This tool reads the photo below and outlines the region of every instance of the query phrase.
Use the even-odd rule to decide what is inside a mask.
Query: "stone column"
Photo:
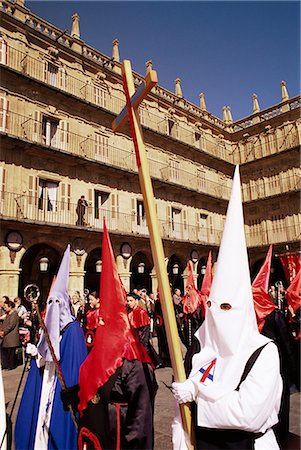
[[[178,97],[182,98],[183,96],[181,86],[181,82],[180,78],[176,78],[175,83],[175,95]]]
[[[200,103],[200,109],[203,111],[207,111],[205,100],[205,98],[204,93],[200,93],[199,95]]]
[[[0,272],[0,278],[1,294],[0,292],[1,298],[3,295],[7,295],[12,301],[17,295],[18,297],[19,278],[21,270],[22,269],[10,269],[6,268],[8,269],[1,269]]]
[[[84,280],[85,274],[86,272],[81,270],[78,270],[74,271],[70,271],[69,276],[69,284],[68,286],[69,294],[72,298],[73,291],[78,291],[82,294],[83,294],[84,286]]]
[[[9,250],[9,248],[4,245],[0,247],[0,296],[7,295],[10,299],[14,299],[18,295],[19,283],[19,277],[21,272],[20,265],[20,261],[26,249],[22,248],[17,252]],[[23,295],[23,293],[20,294]]]
[[[281,83],[281,88],[282,102],[285,102],[289,100],[289,97],[288,92],[286,86],[286,82],[282,80]],[[281,112],[286,112],[290,110],[289,102],[281,107]]]
[[[126,259],[121,255],[116,256],[116,263],[118,272],[121,280],[126,291],[129,292],[130,290],[130,284],[131,274],[132,274],[129,269],[130,267],[130,263],[132,258]]]
[[[79,18],[80,19],[79,15],[76,12],[72,17],[72,24],[71,35],[72,37],[80,39]]]
[[[113,43],[112,55],[112,59],[113,57],[114,61],[120,62],[119,49],[119,43],[118,39],[114,39],[116,40],[113,40],[112,45]]]
[[[157,293],[158,285],[158,281],[155,269],[154,268],[150,274],[152,282],[151,287],[151,292],[155,294]]]

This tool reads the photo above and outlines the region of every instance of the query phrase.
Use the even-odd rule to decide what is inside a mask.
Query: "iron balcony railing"
[[[103,218],[106,217],[108,229],[123,234],[133,234],[139,236],[149,236],[146,220],[145,216],[140,216],[136,213],[128,214],[111,209],[98,209],[88,205],[84,217],[79,221],[76,211],[77,204],[68,202],[39,198],[22,194],[4,192],[0,201],[0,217],[7,219],[16,220],[22,222],[31,222],[43,225],[52,225],[72,227],[79,227],[82,229],[93,229],[96,231],[103,229]],[[197,242],[205,244],[219,245],[221,237],[221,230],[191,225],[180,221],[167,221],[159,220],[159,224],[162,238],[183,241],[188,241]]]
[[[98,231],[103,229],[103,217],[106,217],[108,230],[122,234],[149,237],[145,216],[140,216],[135,213],[130,214],[122,213],[116,210],[99,209],[89,206],[84,217],[84,225],[77,225],[78,219],[76,212],[76,204],[70,202],[52,201],[22,194],[4,192],[0,199],[0,218],[14,220],[21,222],[30,222],[42,225],[52,225],[68,227],[79,227],[84,230],[88,228]],[[287,225],[287,218],[273,221],[264,221],[259,224],[245,227],[247,246],[252,247],[280,243],[300,241],[301,227],[300,216],[289,216],[291,224]],[[184,241],[202,245],[220,246],[222,230],[216,228],[190,224],[183,221],[167,221],[159,220],[159,224],[162,238],[178,241]]]
[[[96,133],[97,129],[93,132],[86,136],[76,134],[67,130],[66,125],[61,121],[54,125],[49,124],[49,130],[47,133],[46,124],[31,117],[22,116],[11,111],[7,112],[7,119],[2,121],[2,129],[0,128],[0,132],[44,146],[59,150],[109,166],[137,173],[137,168],[135,155],[133,150],[110,145],[108,139],[102,140],[100,134]],[[172,167],[172,162],[168,162],[166,155],[162,155],[162,159],[164,156],[165,161],[156,160],[149,155],[149,159],[150,174],[153,179],[174,184],[191,190],[221,199],[228,200],[230,195],[230,189],[231,179],[226,179],[220,183],[207,179],[201,165],[200,166],[187,159],[176,167]],[[186,170],[180,167],[185,164]]]
[[[10,111],[7,115],[7,119],[2,121],[2,132],[44,146],[56,149],[109,166],[137,173],[137,168],[134,151],[129,149],[109,145],[109,139],[101,140],[99,134],[85,136],[69,132],[62,122],[48,133],[43,132],[43,123],[30,117],[25,117]],[[231,185],[231,180],[226,178],[219,183],[206,178],[206,172],[198,165],[189,160],[181,161],[159,161],[148,153],[148,158],[151,177],[155,180],[166,182],[217,198],[228,200],[230,195]],[[300,169],[295,168],[279,174],[263,177],[244,183],[242,189],[243,201],[252,201],[300,189]]]
[[[163,111],[156,113],[150,106],[140,108],[140,116],[142,125],[152,130],[194,147],[198,151],[203,152],[235,164],[252,160],[258,158],[258,154],[264,156],[299,145],[299,137],[296,129],[289,132],[289,136],[282,139],[275,136],[275,143],[265,143],[257,137],[258,141],[254,144],[241,142],[237,144],[229,144],[215,136],[211,136],[209,140],[204,133],[196,128],[194,124],[182,124],[178,118]],[[36,59],[29,55],[27,51],[21,51],[6,44],[6,56],[0,61],[0,65],[5,65],[23,74],[90,103],[100,107],[115,114],[119,114],[125,104],[125,99],[123,93],[119,91],[116,96],[112,93],[112,89],[108,90],[105,84],[95,84],[90,77],[79,79],[69,74],[65,69],[46,60]],[[241,130],[254,124],[258,114],[259,122],[269,120],[273,117],[280,115],[285,108],[292,110],[300,108],[300,95],[293,98],[274,107],[270,108],[248,118],[233,124],[233,131]],[[155,92],[164,97],[164,88],[156,87]],[[216,118],[217,125],[222,128],[226,125]],[[189,104],[190,111],[200,111]],[[210,114],[206,112],[205,117],[213,119]]]

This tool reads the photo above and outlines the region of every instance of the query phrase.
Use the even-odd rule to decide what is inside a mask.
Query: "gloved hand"
[[[72,407],[73,411],[76,411],[80,400],[78,396],[79,390],[79,386],[78,384],[71,387],[69,387],[65,389],[62,388],[60,393],[61,399],[63,403],[63,407],[65,411],[68,411],[70,404]]]
[[[33,357],[37,356],[38,352],[37,348],[34,344],[28,343],[26,347],[26,352],[27,354],[32,356]]]
[[[192,402],[196,397],[197,391],[196,393],[196,388],[192,381],[188,379],[184,382],[180,383],[176,382],[172,383],[172,392],[177,402],[181,404],[182,403]]]

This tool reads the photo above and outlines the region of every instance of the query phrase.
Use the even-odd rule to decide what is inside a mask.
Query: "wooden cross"
[[[112,127],[114,132],[119,131],[128,119],[129,120],[135,151],[140,185],[142,193],[150,239],[152,254],[159,287],[160,297],[168,344],[175,381],[180,382],[184,382],[186,378],[183,362],[182,354],[170,288],[165,262],[165,258],[155,204],[153,189],[149,171],[147,158],[139,116],[138,108],[140,104],[147,96],[150,91],[157,83],[157,72],[151,69],[147,74],[145,78],[145,82],[141,83],[136,92],[135,91],[133,76],[130,61],[125,59],[122,64],[122,71],[123,83],[126,99],[126,105],[117,118],[113,121]],[[183,427],[190,439],[190,442],[194,442],[190,408],[186,403],[180,406]],[[191,443],[187,443],[188,448],[192,449]]]

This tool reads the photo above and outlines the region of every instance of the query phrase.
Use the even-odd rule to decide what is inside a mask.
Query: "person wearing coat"
[[[7,298],[4,302],[4,308],[6,312],[6,316],[0,328],[0,339],[2,340],[1,347],[1,359],[2,369],[11,370],[17,368],[16,352],[16,348],[20,346],[19,329],[19,319],[17,311],[15,309],[15,303]]]

